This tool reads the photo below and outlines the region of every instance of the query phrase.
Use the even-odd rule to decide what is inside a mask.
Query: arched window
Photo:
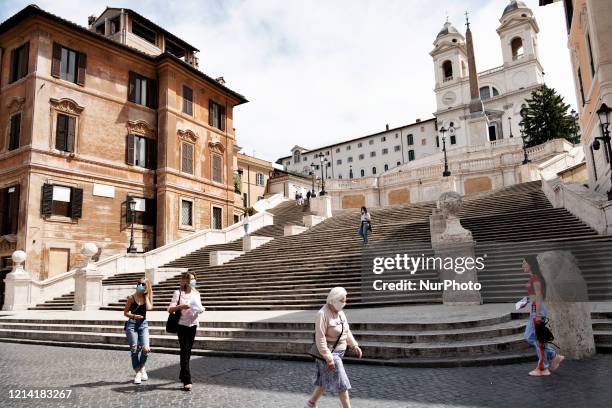
[[[375,175],[376,173],[376,167],[372,167],[372,174]]]
[[[360,171],[361,177],[364,177],[365,175],[365,173],[364,169],[361,169]]]
[[[495,97],[500,95],[498,89],[492,86],[487,86],[480,87],[480,96],[483,101],[492,98],[490,97]]]
[[[524,52],[523,43],[522,39],[520,37],[516,37],[511,41],[512,59],[516,60],[522,57]]]
[[[389,167],[388,164],[385,164],[384,167],[384,171],[388,171]]]
[[[453,69],[451,60],[447,60],[442,63],[443,81],[448,81],[453,79]]]

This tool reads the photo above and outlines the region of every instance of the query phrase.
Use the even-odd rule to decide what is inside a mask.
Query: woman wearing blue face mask
[[[196,289],[196,278],[193,273],[187,272],[182,274],[180,284],[180,289],[174,292],[172,300],[168,308],[168,313],[173,313],[180,310],[181,314],[178,324],[178,328],[177,332],[180,349],[180,371],[179,378],[183,385],[184,391],[190,391],[192,388],[192,382],[189,362],[190,364],[191,351],[193,346],[198,325],[198,316],[205,310],[202,306],[199,292]]]
[[[150,349],[148,324],[146,318],[146,314],[147,310],[152,310],[153,306],[153,296],[151,284],[149,280],[141,278],[136,285],[136,292],[132,295],[128,296],[124,311],[124,315],[129,319],[125,324],[125,330],[130,349],[132,364],[135,374],[134,383],[139,384],[143,381],[149,380],[146,372],[145,365]]]

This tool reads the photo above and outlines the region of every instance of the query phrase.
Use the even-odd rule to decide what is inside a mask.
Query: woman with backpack
[[[317,402],[326,391],[338,394],[343,408],[350,408],[350,404],[348,390],[352,388],[344,368],[342,360],[348,348],[355,357],[362,358],[362,352],[350,329],[347,319],[343,311],[347,300],[347,291],[341,287],[335,287],[329,292],[326,304],[318,311],[315,321],[315,340],[316,350],[312,355],[316,362],[316,376],[314,382],[315,388],[312,394],[305,404],[304,408],[316,408]]]
[[[137,283],[135,287],[136,290],[134,294],[128,296],[124,310],[124,316],[129,319],[125,324],[124,329],[129,343],[133,370],[135,371],[134,383],[139,385],[143,381],[149,380],[146,372],[145,365],[150,349],[148,323],[146,319],[146,312],[153,309],[153,295],[151,283],[148,279],[142,278]]]
[[[522,265],[523,271],[529,274],[529,279],[527,284],[527,288],[529,300],[530,314],[525,333],[525,338],[528,343],[535,347],[538,358],[538,366],[528,374],[531,376],[547,376],[551,374],[550,370],[556,370],[564,359],[550,344],[541,342],[537,339],[536,332],[536,328],[546,320],[547,314],[547,310],[544,301],[546,294],[546,285],[540,270],[536,256],[529,255],[524,257]]]
[[[174,292],[171,302],[168,308],[168,313],[174,313],[181,310],[177,331],[180,349],[180,371],[179,378],[183,385],[184,391],[191,391],[192,387],[192,382],[190,370],[190,363],[191,353],[195,338],[198,325],[198,317],[205,310],[201,303],[200,293],[196,289],[196,278],[194,273],[186,272],[181,275],[180,288]]]

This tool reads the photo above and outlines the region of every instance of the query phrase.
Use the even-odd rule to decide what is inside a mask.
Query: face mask
[[[144,292],[145,290],[145,285],[143,284],[137,284],[136,287],[136,291],[139,292]]]
[[[190,287],[192,288],[196,288],[196,280],[191,280],[190,283]]]
[[[334,307],[338,312],[342,310],[346,305],[346,303],[345,302],[337,301],[333,301],[332,304]]]

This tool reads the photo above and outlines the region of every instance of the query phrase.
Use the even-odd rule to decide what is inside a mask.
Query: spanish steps
[[[282,236],[283,225],[302,225],[302,215],[310,214],[307,208],[288,201],[268,211],[274,214],[274,225],[254,231],[253,235],[272,236],[273,240],[221,266],[209,267],[209,251],[221,249],[242,250],[241,241],[203,248],[169,263],[167,267],[185,267],[196,274],[204,306],[210,311],[249,313],[285,310],[287,318],[249,320],[241,317],[223,321],[203,321],[198,331],[193,354],[289,358],[303,358],[312,340],[314,309],[321,307],[330,288],[341,285],[349,291],[347,315],[370,309],[372,318],[350,324],[367,357],[363,362],[403,365],[442,366],[505,363],[533,359],[533,353],[523,340],[525,314],[512,312],[510,305],[524,296],[527,277],[521,270],[522,256],[553,249],[570,249],[575,256],[587,283],[590,301],[612,301],[612,253],[600,249],[611,246],[612,237],[599,235],[565,210],[553,208],[542,193],[539,182],[531,182],[488,193],[465,197],[463,207],[459,214],[463,226],[471,231],[476,242],[476,255],[486,256],[485,269],[478,273],[484,302],[503,311],[494,316],[436,320],[422,323],[415,321],[385,321],[385,311],[400,309],[406,316],[428,305],[441,304],[441,291],[428,291],[371,293],[362,283],[369,257],[406,253],[410,256],[432,255],[428,218],[435,206],[432,202],[371,209],[373,229],[369,245],[364,247],[357,233],[359,210],[334,211],[334,216],[298,235]],[[116,317],[90,320],[66,319],[0,319],[0,341],[16,341],[82,347],[126,348],[122,325],[123,302],[115,302],[104,307],[105,313],[116,312]],[[597,349],[601,352],[612,352],[612,313],[608,311],[592,312]],[[158,351],[177,352],[176,338],[164,332],[163,321],[150,321],[152,346]],[[178,283],[178,276],[154,285],[155,310],[165,310]],[[385,279],[438,280],[436,271],[420,270],[410,277],[398,272],[384,272]],[[133,285],[143,273],[117,275],[104,280],[105,285]],[[71,308],[72,298],[68,296],[37,306],[37,310]],[[304,317],[297,321],[288,317],[296,313]]]

